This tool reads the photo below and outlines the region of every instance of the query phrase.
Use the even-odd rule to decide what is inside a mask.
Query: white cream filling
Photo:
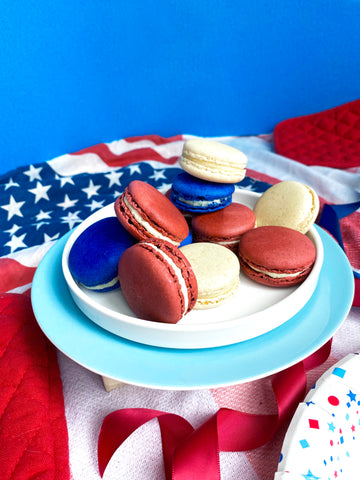
[[[273,278],[281,278],[292,277],[296,277],[303,273],[306,269],[303,270],[295,273],[283,273],[283,274],[265,271],[254,267],[249,265],[252,269],[260,273],[262,273]]]
[[[181,196],[178,196],[179,201],[188,205],[197,207],[198,206],[202,206],[206,207],[210,204],[214,204],[216,205],[221,204],[221,200],[220,199],[216,199],[211,201],[201,200],[196,201],[196,200],[190,201],[192,200],[187,200]]]
[[[196,304],[194,308],[196,310],[211,308],[222,304],[226,302],[231,299],[237,290],[240,284],[238,276],[228,290],[223,290],[216,292],[212,292],[207,296],[198,297]]]
[[[220,241],[215,243],[217,243],[224,246],[227,245],[233,245],[239,242],[239,239],[231,241]]]
[[[152,244],[146,243],[147,246],[150,247],[162,256],[169,265],[171,266],[175,273],[180,285],[182,294],[184,299],[184,310],[182,313],[182,317],[187,312],[189,304],[189,295],[185,280],[183,276],[182,271],[168,255],[159,248]]]
[[[137,211],[128,201],[125,195],[124,197],[124,202],[126,206],[129,210],[134,219],[150,234],[155,237],[158,238],[168,241],[174,245],[178,246],[178,242],[173,241],[173,240],[168,237],[164,236],[163,234],[153,227],[141,217],[141,216]]]
[[[185,165],[189,169],[188,171],[192,170],[202,172],[207,172],[210,174],[214,173],[214,169],[216,169],[216,172],[219,177],[228,180],[232,182],[236,176],[236,182],[241,181],[245,176],[246,170],[245,165],[237,166],[232,166],[226,163],[224,164],[215,161],[212,164],[210,160],[203,157],[204,164],[198,165],[195,162],[199,159],[193,158],[188,158],[183,154],[179,161],[181,166]]]
[[[97,285],[95,286],[87,286],[85,287],[91,290],[101,290],[103,289],[112,287],[116,285],[118,281],[118,277],[115,277],[114,279],[106,283]]]

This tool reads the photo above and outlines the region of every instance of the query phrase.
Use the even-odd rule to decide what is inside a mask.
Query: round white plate
[[[359,477],[359,465],[358,458],[360,446],[360,435],[359,431],[360,417],[359,401],[360,397],[360,354],[349,354],[334,365],[320,377],[313,389],[310,390],[303,403],[299,404],[287,431],[284,441],[276,478],[292,478],[297,474],[299,478],[344,479],[355,479]],[[280,472],[286,472],[288,476],[280,476]]]
[[[103,218],[115,215],[113,205],[110,204],[92,215],[76,228],[65,245],[62,261],[63,274],[75,303],[86,316],[103,328],[115,334],[134,341],[156,346],[171,348],[206,348],[227,345],[250,339],[263,334],[281,325],[295,315],[309,300],[316,286],[323,259],[323,245],[316,230],[313,226],[308,235],[316,246],[316,261],[310,274],[302,284],[296,287],[276,288],[261,285],[254,282],[242,273],[240,275],[240,287],[234,297],[226,304],[216,308],[205,310],[193,310],[176,324],[165,324],[137,318],[128,305],[120,289],[109,292],[94,292],[78,284],[69,272],[68,259],[70,249],[80,234],[93,223]],[[237,190],[233,196],[233,200],[253,208],[260,195],[251,191]]]
[[[265,334],[246,341],[222,347],[202,349],[173,349],[156,347],[127,340],[100,327],[83,314],[73,301],[62,273],[61,258],[68,235],[59,240],[47,253],[37,269],[33,281],[31,295],[34,314],[42,331],[59,350],[82,366],[101,375],[127,383],[154,388],[183,390],[218,387],[246,382],[269,375],[297,363],[315,351],[331,338],[347,316],[354,297],[354,279],[350,264],[343,251],[331,237],[319,228],[318,231],[324,247],[324,261],[314,293],[306,304],[296,315],[280,326]]]

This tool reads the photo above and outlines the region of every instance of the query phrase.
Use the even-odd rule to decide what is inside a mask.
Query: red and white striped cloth
[[[56,463],[47,462],[47,471],[31,477],[31,462],[35,462],[28,452],[11,459],[14,466],[6,471],[4,480],[28,480],[32,479],[65,480],[70,476],[74,480],[99,480],[97,460],[97,441],[101,424],[105,416],[117,409],[140,407],[175,413],[184,417],[196,428],[223,406],[253,413],[275,413],[276,403],[268,378],[235,386],[197,391],[168,391],[125,385],[108,393],[104,388],[101,378],[57,352],[62,383],[67,434],[57,414],[58,428],[51,431],[61,433],[63,441],[60,458],[66,463],[66,445],[69,450],[69,470],[56,468]],[[360,199],[360,167],[343,170],[305,165],[275,154],[272,147],[271,134],[253,137],[222,137],[218,139],[241,149],[248,157],[248,177],[272,184],[282,180],[298,180],[310,185],[317,191],[323,202],[334,203],[351,203]],[[59,178],[115,172],[120,168],[143,162],[157,169],[176,168],[183,143],[190,136],[180,135],[167,139],[152,135],[125,139],[88,148],[76,153],[63,155],[47,162]],[[137,430],[120,448],[109,464],[103,478],[107,480],[161,480],[165,478],[159,429],[156,419]],[[51,239],[38,245],[16,250],[0,258],[0,315],[3,325],[8,327],[12,316],[24,317],[29,314],[28,306],[9,310],[9,292],[28,299],[33,275],[42,258],[55,241]],[[15,419],[21,425],[32,425],[33,420],[27,406],[26,392],[31,386],[31,375],[25,386],[18,377],[14,383],[15,368],[8,360],[11,343],[24,328],[20,321],[18,330],[9,332],[9,337],[0,343],[0,443],[9,441]],[[221,479],[270,480],[274,477],[285,432],[285,426],[268,444],[253,451],[220,453]],[[349,353],[360,351],[360,309],[354,306],[343,325],[334,336],[331,355],[326,363],[309,374],[309,387],[331,365]],[[356,211],[342,222],[343,237],[348,257],[354,269],[360,272],[360,212]],[[43,355],[35,360],[45,372],[44,383],[49,399],[60,398],[58,378],[55,389],[56,367]],[[18,360],[26,363],[25,373],[31,371],[31,350],[23,347],[27,354]],[[42,412],[42,421],[48,425],[54,425],[53,417]],[[46,449],[32,439],[32,448],[43,454]],[[0,467],[8,463],[0,451]],[[29,438],[29,432],[16,432],[17,436],[23,434]],[[8,445],[5,451],[14,456]],[[46,373],[54,375],[46,378]],[[11,441],[16,441],[15,433]],[[21,395],[17,395],[18,387]]]

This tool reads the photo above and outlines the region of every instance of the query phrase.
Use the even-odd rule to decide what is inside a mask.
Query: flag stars
[[[103,200],[99,202],[93,199],[91,203],[92,204],[86,204],[85,206],[89,208],[90,208],[91,211],[97,210],[103,207],[104,200]]]
[[[172,186],[172,184],[162,183],[161,185],[156,187],[157,188],[163,191],[165,191],[169,190]]]
[[[67,194],[65,194],[63,202],[57,204],[57,206],[61,207],[64,210],[71,208],[78,202],[78,199],[71,200]]]
[[[74,226],[76,223],[80,223],[82,220],[79,216],[80,211],[76,211],[78,212],[69,212],[66,216],[62,217],[61,218],[61,223],[67,223],[69,227],[69,230],[71,230]]]
[[[49,223],[51,222],[47,222],[41,221],[43,222],[39,222],[34,224],[31,224],[36,227],[36,230],[39,230],[42,226],[47,225],[51,224]]]
[[[27,190],[31,193],[35,195],[35,204],[42,199],[49,201],[49,198],[47,192],[51,187],[49,184],[49,186],[45,186],[43,185],[39,182],[37,182],[36,187],[36,188]]]
[[[35,180],[41,180],[40,171],[41,173],[42,167],[35,168],[33,165],[30,165],[29,170],[24,171],[23,173],[29,177],[29,181],[31,182]]]
[[[61,177],[58,175],[56,175],[55,178],[56,180],[60,181],[60,187],[62,188],[67,184],[75,185],[75,184],[71,176],[67,176]]]
[[[19,187],[20,185],[18,183],[14,182],[12,178],[10,178],[8,183],[5,184],[5,191],[9,189],[10,188],[15,187]]]
[[[241,185],[241,190],[253,191],[253,187],[251,183],[247,185]]]
[[[41,221],[42,220],[47,220],[51,219],[51,215],[52,211],[44,212],[41,209],[40,211],[35,217],[37,222]]]
[[[10,241],[6,243],[5,242],[5,246],[9,246],[12,254],[16,249],[23,248],[27,247],[27,246],[23,241],[26,235],[26,233],[18,237],[15,235],[12,236]]]
[[[113,191],[113,196],[115,199],[119,197],[122,193],[123,192],[116,191],[114,193]]]
[[[110,188],[114,185],[121,185],[120,179],[123,174],[123,172],[115,171],[113,171],[105,175],[105,177],[109,180],[109,184],[108,187]]]
[[[133,175],[135,173],[141,174],[140,165],[136,164],[132,165],[129,166],[130,174],[131,175]]]
[[[164,174],[165,170],[154,170],[154,173],[148,178],[155,180],[155,181],[159,181],[161,179],[166,179],[165,175]]]
[[[7,220],[9,221],[13,216],[16,216],[23,217],[23,214],[21,212],[21,208],[24,204],[25,202],[24,201],[20,202],[17,202],[13,196],[11,195],[9,200],[9,204],[0,207],[8,212],[8,216]]]
[[[48,235],[45,232],[44,235],[44,243],[48,242],[53,241],[59,238],[59,233],[58,233],[53,236],[52,237]]]
[[[93,181],[91,180],[89,181],[89,185],[87,188],[83,188],[82,191],[86,193],[88,199],[95,195],[99,195],[97,191],[101,188],[101,185],[94,185]]]
[[[19,226],[15,224],[14,223],[10,230],[4,230],[5,233],[9,233],[10,236],[13,236],[16,232],[22,228],[22,227]]]

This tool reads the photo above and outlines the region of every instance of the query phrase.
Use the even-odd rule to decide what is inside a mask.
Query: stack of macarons
[[[296,181],[282,181],[268,188],[259,198],[254,208],[257,224],[257,228],[244,234],[239,242],[238,253],[243,272],[250,278],[261,284],[280,287],[297,285],[305,280],[309,274],[314,264],[316,256],[315,246],[306,234],[314,223],[319,212],[320,203],[317,193],[309,186]]]
[[[235,252],[241,235],[247,230],[254,228],[256,220],[254,213],[249,207],[232,202],[232,197],[235,190],[235,184],[241,181],[245,176],[247,161],[246,155],[238,149],[214,140],[195,138],[185,142],[179,163],[184,171],[175,178],[171,187],[170,196],[171,201],[187,216],[191,215],[190,225],[195,242],[210,242],[224,246]]]
[[[179,163],[183,170],[174,180],[169,192],[165,195],[144,181],[132,181],[114,203],[115,216],[98,221],[79,235],[70,251],[69,267],[75,279],[85,287],[98,291],[106,291],[120,287],[130,307],[139,318],[159,322],[176,323],[191,310],[217,307],[233,298],[239,289],[240,269],[250,278],[259,283],[274,286],[294,285],[304,280],[309,273],[315,260],[315,247],[305,234],[315,220],[319,206],[316,193],[306,186],[295,182],[282,182],[264,192],[253,210],[232,200],[236,184],[244,178],[247,159],[243,153],[232,147],[209,139],[195,138],[185,142]]]

